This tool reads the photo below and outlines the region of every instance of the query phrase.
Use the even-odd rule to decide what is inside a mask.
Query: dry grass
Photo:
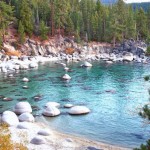
[[[1,124],[0,127],[0,150],[28,150],[23,144],[19,143],[15,143],[11,140],[11,136],[7,125],[5,124]]]

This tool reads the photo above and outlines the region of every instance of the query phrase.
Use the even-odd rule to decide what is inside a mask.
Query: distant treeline
[[[132,6],[134,10],[141,8],[142,8],[146,11],[148,11],[150,8],[150,2],[145,2],[141,3],[133,3]]]
[[[79,42],[82,40],[88,41],[111,42],[115,43],[122,40],[132,38],[148,40],[150,39],[150,9],[146,11],[141,8],[134,10],[131,5],[126,5],[122,0],[118,0],[115,4],[111,5],[104,5],[98,0],[4,0],[0,2],[0,37],[4,37],[1,39],[4,40],[7,28],[10,21],[13,21],[20,37],[18,42],[23,43],[26,35],[31,36],[33,35],[40,36],[42,40],[46,40],[48,35],[52,36],[57,35],[74,36],[76,41]]]

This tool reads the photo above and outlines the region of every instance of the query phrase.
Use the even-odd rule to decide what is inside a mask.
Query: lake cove
[[[144,81],[143,77],[150,73],[149,69],[150,65],[149,64],[133,63],[118,63],[110,64],[103,62],[92,62],[93,67],[87,68],[79,66],[83,63],[68,63],[66,66],[72,70],[70,72],[66,72],[62,66],[53,62],[47,62],[37,67],[39,69],[21,70],[17,73],[12,73],[14,76],[8,76],[8,74],[0,73],[0,109],[2,113],[5,110],[13,110],[16,103],[23,101],[28,101],[32,106],[33,114],[36,116],[41,115],[44,109],[45,104],[50,101],[59,103],[60,115],[55,117],[45,117],[41,120],[50,126],[51,128],[60,132],[78,136],[97,141],[129,148],[136,147],[145,142],[148,138],[150,130],[148,126],[143,126],[144,124],[138,114],[141,107],[148,102],[149,97],[148,94],[149,83]],[[69,109],[63,107],[67,104],[84,106],[90,109],[90,113],[88,114],[79,116],[69,115]],[[67,73],[72,78],[69,80],[63,80],[62,76]],[[27,82],[22,82],[23,77],[30,80]]]

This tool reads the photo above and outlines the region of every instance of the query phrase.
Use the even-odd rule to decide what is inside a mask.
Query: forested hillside
[[[122,0],[118,0],[118,2],[111,6],[107,5],[103,5],[99,0],[95,1],[96,0],[52,0],[4,0],[0,2],[0,24],[2,28],[0,29],[1,41],[5,39],[6,29],[8,28],[9,24],[13,22],[13,26],[18,30],[19,37],[20,37],[18,42],[23,43],[26,35],[30,37],[33,35],[40,36],[42,41],[43,40],[47,39],[47,36],[52,36],[61,34],[63,36],[74,36],[77,43],[82,40],[89,41],[104,41],[116,43],[116,41],[121,41],[124,39],[132,38],[143,39],[148,40],[150,36],[150,9],[146,12],[141,8],[134,11],[133,10],[131,5],[126,5]]]

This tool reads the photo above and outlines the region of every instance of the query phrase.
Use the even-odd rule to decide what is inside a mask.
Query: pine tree
[[[142,39],[147,37],[147,22],[146,15],[143,9],[141,8],[137,11],[136,18],[136,26],[137,34],[138,38]]]
[[[30,4],[28,0],[20,0],[19,13],[20,11],[19,18],[20,22],[21,20],[23,27],[24,25],[25,32],[29,34],[29,36],[31,36],[33,31],[33,22],[32,18],[33,20],[32,15],[33,14],[31,8],[30,9]]]
[[[18,29],[19,37],[19,41],[22,45],[25,41],[25,33],[24,26],[23,26],[21,21],[19,21]]]
[[[149,121],[150,123],[150,105],[145,105],[142,109],[141,113],[140,111],[139,114],[140,116],[145,119]],[[140,148],[136,148],[133,150],[150,150],[150,139],[145,143],[147,144],[141,144]],[[144,79],[147,81],[149,81],[150,77],[150,76],[146,76]],[[149,90],[149,94],[150,96],[150,92]]]
[[[40,36],[42,40],[46,40],[47,38],[48,29],[45,24],[44,21],[41,21],[40,24],[40,30],[39,28],[40,32]]]
[[[4,42],[5,40],[5,32],[10,22],[14,20],[13,13],[13,7],[11,7],[11,6],[6,4],[5,2],[1,1],[0,2],[0,37]]]
[[[131,6],[128,8],[128,11],[126,23],[125,38],[128,38],[126,39],[131,38],[135,38],[136,36],[136,30],[135,26],[136,22],[135,23],[134,13]]]
[[[55,26],[60,30],[61,29],[65,29],[65,24],[67,24],[67,19],[69,12],[70,8],[70,4],[68,0],[60,0],[62,1],[58,0],[56,0],[54,1],[55,9]]]

